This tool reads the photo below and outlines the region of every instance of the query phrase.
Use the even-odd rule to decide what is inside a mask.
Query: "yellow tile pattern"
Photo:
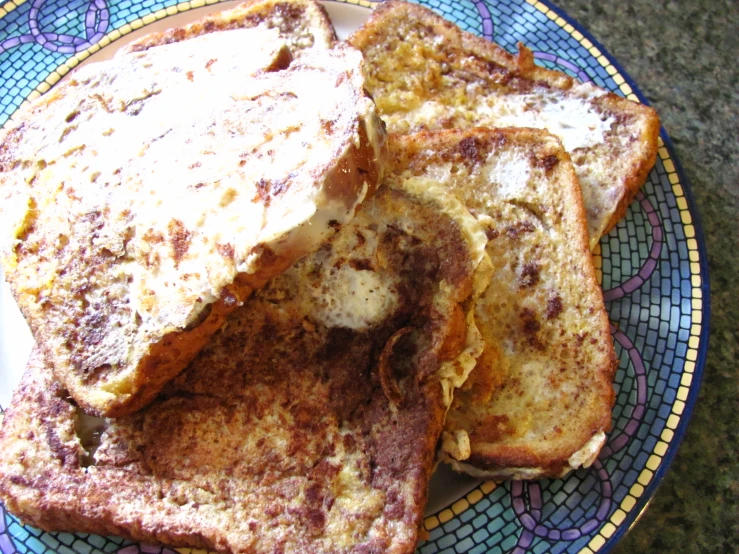
[[[28,0],[9,0],[0,7],[0,18],[4,17],[8,14],[27,1]]]
[[[592,255],[596,277],[598,284],[602,286],[602,280],[603,276],[602,267],[602,252],[601,247],[599,242],[592,252]]]
[[[424,530],[430,531],[443,524],[458,516],[491,493],[498,485],[492,481],[486,481],[450,506],[437,514],[427,517],[424,521]]]

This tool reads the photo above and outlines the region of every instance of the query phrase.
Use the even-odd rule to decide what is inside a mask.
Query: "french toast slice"
[[[250,0],[235,7],[203,18],[178,28],[172,28],[162,32],[148,34],[130,43],[119,50],[119,54],[143,51],[156,46],[185,40],[213,32],[261,26],[278,30],[280,37],[284,39],[290,51],[294,56],[309,48],[330,48],[338,41],[332,24],[324,8],[315,0]]]
[[[542,130],[509,128],[500,130],[438,131],[404,136],[391,134],[389,170],[437,180],[445,185],[474,214],[489,238],[486,249],[495,269],[489,285],[477,302],[474,316],[487,347],[467,381],[456,394],[446,422],[440,457],[461,472],[498,479],[561,476],[574,468],[591,464],[605,440],[615,398],[612,381],[617,362],[606,313],[588,245],[585,217],[579,186],[571,161],[556,138]]]
[[[90,65],[18,113],[0,137],[1,252],[4,274],[35,338],[61,382],[86,412],[117,417],[143,407],[167,381],[183,369],[234,309],[253,290],[320,245],[338,226],[351,219],[364,197],[371,195],[381,176],[385,130],[364,90],[361,53],[346,45],[307,51],[290,63],[290,54],[276,29],[251,28],[211,33]]]
[[[415,548],[437,445],[452,389],[462,383],[483,347],[471,316],[475,297],[486,287],[489,270],[483,231],[459,202],[420,179],[409,178],[381,188],[328,243],[256,292],[238,309],[187,369],[169,383],[155,401],[135,414],[115,419],[89,418],[76,408],[36,351],[7,411],[0,435],[0,498],[22,521],[47,530],[74,530],[235,553],[299,552],[308,553],[384,552],[411,553]]]
[[[493,43],[468,33],[423,6],[392,0],[378,6],[367,23],[349,38],[349,42],[363,52],[368,70],[367,86],[390,132],[401,133],[452,128],[466,129],[474,127],[524,127],[545,128],[560,139],[575,165],[584,198],[591,249],[621,219],[655,162],[660,124],[655,111],[649,107],[628,100],[589,84],[581,83],[563,73],[536,66],[531,52],[521,44],[516,57]]]

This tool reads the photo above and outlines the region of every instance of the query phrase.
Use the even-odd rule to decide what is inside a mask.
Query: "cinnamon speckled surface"
[[[618,61],[657,110],[674,146],[692,191],[705,234],[712,292],[709,349],[700,395],[687,434],[672,465],[646,512],[613,552],[617,554],[648,553],[739,553],[739,68],[739,3],[735,0],[703,1],[658,1],[602,2],[583,0],[554,0],[555,5],[566,11],[596,38]]]

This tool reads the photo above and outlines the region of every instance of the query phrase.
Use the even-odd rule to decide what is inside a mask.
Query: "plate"
[[[482,553],[608,552],[637,520],[664,475],[683,436],[698,393],[706,354],[710,303],[705,245],[690,192],[666,133],[662,129],[656,166],[623,220],[602,241],[594,254],[620,363],[615,379],[617,396],[612,429],[606,447],[591,468],[573,473],[565,479],[506,483],[482,482],[459,476],[441,466],[434,476],[424,525],[428,538],[418,546],[419,553],[456,552]],[[116,49],[139,34],[179,24],[227,6],[208,0],[142,0],[0,0],[0,124],[4,123],[24,100],[42,95],[79,64],[111,55]],[[584,30],[559,9],[538,0],[422,0],[424,4],[466,30],[494,41],[512,52],[519,41],[528,45],[541,65],[560,70],[631,99],[644,102],[642,94],[614,59]],[[60,552],[172,553],[171,549],[130,543],[118,538],[66,533],[50,534],[23,525],[0,506],[0,554]],[[4,283],[0,293],[0,406],[7,406],[31,348],[31,337]],[[358,0],[325,4],[342,38],[363,22],[376,3]]]

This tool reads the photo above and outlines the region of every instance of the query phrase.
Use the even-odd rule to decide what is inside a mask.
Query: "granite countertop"
[[[693,194],[706,239],[711,290],[711,310],[709,350],[700,394],[687,434],[672,465],[646,512],[614,550],[616,554],[653,552],[666,553],[739,553],[739,255],[739,71],[737,61],[739,50],[739,1],[723,0],[601,2],[589,0],[554,0],[555,4],[579,22],[618,60],[660,115],[664,127],[671,138]]]

